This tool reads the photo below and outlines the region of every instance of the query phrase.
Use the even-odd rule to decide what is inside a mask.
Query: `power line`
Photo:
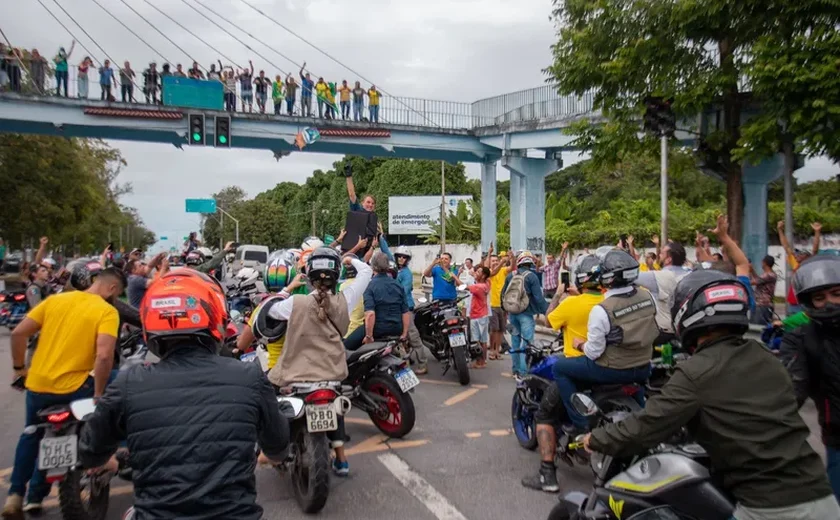
[[[143,43],[157,55],[165,61],[170,61],[160,52],[140,36],[127,25],[124,23],[106,8],[97,0],[92,0],[92,1],[133,35]]]
[[[49,10],[46,6],[42,0],[37,0],[38,2],[59,25],[61,25],[74,41],[78,42],[81,47],[86,51],[89,56],[95,56],[75,35],[54,13]],[[100,61],[94,60],[98,63]]]
[[[247,0],[239,0],[243,3],[277,25],[325,56],[342,67],[343,67],[363,80],[373,85],[374,82],[366,78],[361,74],[332,56],[328,53],[287,27],[252,4]],[[436,126],[442,127],[430,119],[420,112],[411,107],[383,89],[381,89],[382,92],[407,108],[421,116],[424,119]]]
[[[266,61],[285,75],[289,74],[280,67],[273,63],[268,59],[222,26],[192,5],[185,0],[180,0],[187,6],[212,23],[217,27],[254,53]],[[222,17],[219,14],[211,10],[216,15]],[[207,7],[200,4],[201,5],[209,10]]]
[[[145,22],[185,55],[193,61],[193,62],[198,63],[187,51],[180,46],[167,35],[159,29],[146,18],[132,7],[131,5],[126,2],[126,0],[121,0],[122,3]]]

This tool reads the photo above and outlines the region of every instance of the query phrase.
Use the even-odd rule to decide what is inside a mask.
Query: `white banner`
[[[436,222],[440,219],[440,212],[441,196],[391,196],[389,200],[389,219],[388,234],[397,234],[421,235],[433,233],[430,224]],[[454,213],[457,209],[459,201],[471,201],[473,196],[465,195],[449,195],[444,198],[449,212]]]

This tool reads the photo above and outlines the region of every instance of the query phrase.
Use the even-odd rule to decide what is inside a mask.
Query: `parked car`
[[[267,246],[253,245],[246,244],[238,247],[235,253],[231,271],[237,274],[243,267],[250,267],[255,269],[259,273],[263,272],[267,263],[269,255],[269,250]]]

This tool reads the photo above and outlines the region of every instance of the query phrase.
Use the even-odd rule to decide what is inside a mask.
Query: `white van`
[[[240,245],[236,251],[232,266],[232,272],[237,273],[241,269],[245,267],[250,267],[255,269],[261,274],[266,266],[269,254],[269,248],[265,246],[255,245]]]

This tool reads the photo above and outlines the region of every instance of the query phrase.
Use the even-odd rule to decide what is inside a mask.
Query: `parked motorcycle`
[[[29,305],[26,298],[25,289],[9,290],[0,293],[0,326],[4,326],[12,331],[23,319],[29,310]]]
[[[710,457],[700,445],[687,441],[679,435],[672,442],[661,444],[641,456],[619,458],[597,453],[591,455],[591,466],[595,475],[592,493],[573,492],[565,496],[551,511],[548,520],[676,520],[688,518],[697,518],[705,520],[729,520],[734,510],[734,502],[713,483],[710,471]],[[627,412],[605,413],[588,395],[574,394],[571,400],[576,411],[598,423],[620,421]],[[578,449],[583,449],[578,440]]]
[[[290,451],[288,459],[277,467],[280,471],[288,471],[296,500],[303,511],[308,514],[317,513],[325,506],[329,493],[331,454],[330,442],[326,433],[338,430],[338,417],[349,412],[352,406],[350,400],[341,395],[341,382],[318,382],[316,383],[293,383],[277,398],[281,412],[289,420],[291,436]]]
[[[442,362],[444,366],[444,376],[450,368],[454,367],[461,385],[466,385],[470,384],[469,361],[481,358],[482,352],[479,343],[471,341],[469,319],[463,316],[457,306],[458,302],[470,295],[464,295],[453,301],[446,302],[434,301],[425,304],[423,299],[418,299],[422,303],[415,308],[415,323],[423,342],[437,360]]]
[[[46,471],[46,481],[50,483],[58,482],[58,496],[62,519],[67,520],[104,520],[108,512],[111,474],[90,474],[78,464],[78,435],[87,416],[93,413],[95,406],[93,399],[82,399],[73,402],[69,405],[60,405],[48,407],[38,412],[39,422],[35,427],[46,430],[39,446],[38,469]]]
[[[350,399],[355,407],[367,413],[374,424],[381,432],[391,438],[402,438],[412,430],[416,420],[416,415],[413,400],[409,392],[421,382],[403,357],[396,355],[400,347],[397,341],[370,343],[355,351],[347,351],[348,376],[342,383],[342,395]]]

